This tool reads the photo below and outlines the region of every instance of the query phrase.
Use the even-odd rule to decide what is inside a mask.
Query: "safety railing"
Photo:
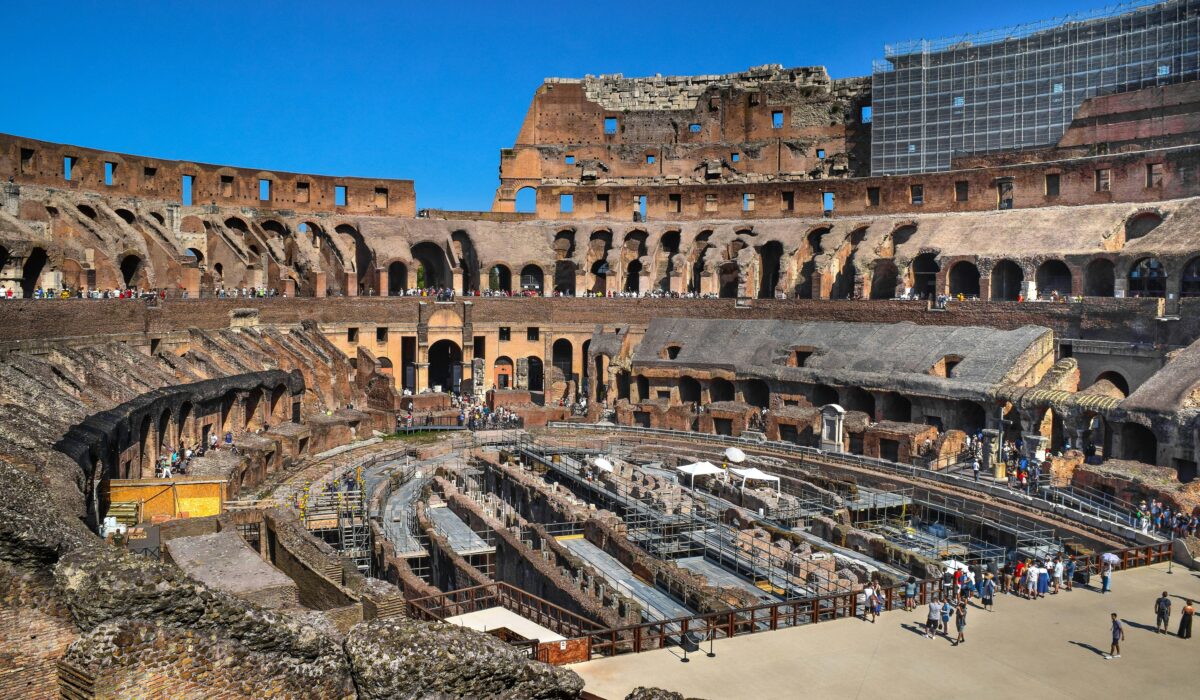
[[[830,462],[903,476],[911,479],[931,481],[963,489],[976,491],[1027,506],[1036,498],[1042,498],[1035,488],[1032,493],[1010,488],[1005,484],[975,481],[972,475],[959,475],[951,469],[935,470],[849,453],[829,453],[816,448],[779,441],[772,441],[666,429],[629,426],[551,422],[546,426],[553,429],[584,430],[603,432],[616,432],[626,435],[675,439],[688,439],[788,454],[802,461]],[[1069,518],[1087,522],[1087,517],[1107,524],[1106,529],[1115,531],[1133,539],[1133,530],[1128,519],[1102,509],[1090,511],[1044,499],[1048,510]]]
[[[494,583],[408,600],[409,615],[416,619],[428,621],[443,621],[447,618],[496,607],[502,607],[563,637],[578,638],[594,633],[599,629],[599,625],[586,618],[564,609],[550,602],[505,583]]]

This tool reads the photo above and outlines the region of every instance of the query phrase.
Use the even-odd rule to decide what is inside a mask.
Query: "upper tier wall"
[[[111,195],[125,195],[199,205],[214,205],[362,215],[416,216],[414,181],[313,175],[271,171],[143,157],[0,134],[0,179],[72,190],[89,190]],[[191,177],[191,202],[184,202],[184,177]],[[345,188],[344,202],[339,205],[338,188]],[[269,183],[264,191],[263,180]]]
[[[535,325],[549,329],[557,325],[648,325],[652,318],[670,317],[845,321],[850,322],[910,322],[927,325],[981,326],[1007,330],[1035,324],[1053,329],[1057,337],[1184,346],[1200,335],[1200,298],[1181,299],[1180,321],[1159,322],[1162,300],[1139,298],[1087,298],[1081,303],[1014,303],[949,302],[947,309],[930,311],[926,302],[798,300],[754,300],[744,307],[731,299],[480,298],[471,299],[473,323],[515,326]],[[453,307],[455,303],[438,304],[414,298],[342,298],[316,299],[297,298],[257,300],[238,299],[165,301],[151,306],[137,301],[25,300],[0,303],[0,328],[5,329],[0,349],[71,336],[83,339],[106,334],[165,335],[187,328],[215,329],[228,327],[233,309],[256,307],[262,324],[297,324],[308,319],[324,324],[362,324],[365,329],[374,325],[417,324],[419,303]]]

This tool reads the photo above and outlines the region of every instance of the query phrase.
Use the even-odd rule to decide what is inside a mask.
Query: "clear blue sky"
[[[499,149],[512,145],[533,92],[543,77],[621,72],[628,76],[730,72],[765,63],[827,66],[834,77],[866,75],[885,43],[990,29],[1103,6],[1104,0],[1048,0],[1001,5],[954,0],[760,3],[696,0],[688,2],[439,2],[421,6],[398,2],[216,0],[201,2],[7,0],[4,5],[0,132],[136,154],[286,171],[415,179],[419,208],[488,209],[498,180]]]

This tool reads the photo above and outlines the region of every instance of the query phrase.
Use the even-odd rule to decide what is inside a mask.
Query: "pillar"
[[[995,479],[1004,481],[1007,477],[1005,462],[999,457],[1000,439],[1000,430],[988,428],[982,431],[983,438],[982,447],[983,462],[981,466],[983,471],[992,473]]]
[[[429,362],[414,362],[415,370],[416,385],[412,388],[414,394],[420,393],[421,390],[429,386],[429,378],[428,374]]]

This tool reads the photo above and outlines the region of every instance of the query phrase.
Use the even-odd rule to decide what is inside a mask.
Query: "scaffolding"
[[[1158,3],[1132,2],[1089,13],[990,32],[932,41],[922,40],[886,46],[884,59],[875,61],[872,75],[871,164],[872,176],[949,170],[954,155],[1048,147],[1058,142],[1084,100],[1095,96],[1183,82],[1200,78],[1200,0],[1172,0]]]
[[[360,469],[357,477],[353,482],[342,482],[339,488],[304,495],[300,505],[300,515],[306,529],[335,549],[341,556],[351,560],[356,568],[366,576],[373,576],[372,537]]]

